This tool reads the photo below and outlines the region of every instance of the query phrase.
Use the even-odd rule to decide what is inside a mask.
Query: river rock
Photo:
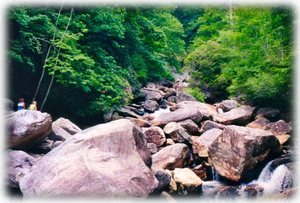
[[[134,123],[134,124],[139,126],[140,127],[150,127],[151,126],[150,122],[147,121],[141,118],[129,118],[130,121]]]
[[[162,191],[168,189],[171,179],[171,176],[165,171],[157,171],[155,174],[155,176],[159,183],[157,187],[154,192],[155,193],[161,192]]]
[[[248,124],[247,123],[247,127],[256,128],[267,130],[268,129],[267,125],[271,122],[269,120],[263,117],[257,117],[255,120]]]
[[[280,149],[280,145],[277,139],[273,134],[268,131],[252,128],[231,125],[226,127],[225,127],[221,135],[209,146],[208,153],[213,165],[217,172],[217,173],[226,178],[233,181],[240,181],[248,172],[250,173],[252,168],[253,170],[258,162],[265,160],[268,156],[274,153],[278,153]]]
[[[238,102],[234,100],[223,100],[221,103],[217,104],[217,107],[220,108],[225,112],[229,111],[235,108],[237,108],[238,104]]]
[[[144,105],[144,109],[148,112],[153,113],[155,111],[159,108],[159,104],[155,101],[151,100],[146,100],[148,101],[145,101]]]
[[[267,119],[263,117],[259,116],[252,122],[247,125],[247,127],[256,128],[267,130],[271,131],[277,138],[282,146],[284,144],[290,139],[290,135],[286,133],[290,133],[290,132],[292,128],[289,123],[286,122],[282,120],[275,122],[271,122]]]
[[[240,196],[239,192],[239,188],[234,186],[222,186],[216,194],[217,199],[218,198],[221,198],[232,199]]]
[[[10,118],[8,118],[6,123],[8,132],[8,147],[15,149],[27,149],[32,147],[38,142],[42,140],[50,134],[51,130],[52,119],[49,114],[38,111],[26,110],[19,110],[21,111],[14,112]]]
[[[177,188],[179,194],[183,194],[184,195],[201,191],[201,187],[202,181],[191,169],[187,168],[175,168],[174,172],[173,170],[172,172],[172,176],[177,185],[178,190]]]
[[[279,135],[275,135],[281,145],[283,145],[289,141],[291,137],[291,136],[287,134],[283,134]]]
[[[172,170],[176,168],[181,168],[187,165],[189,161],[190,156],[188,146],[185,144],[181,143],[177,143],[177,144],[170,145],[165,147],[152,156],[152,170],[160,171],[161,170],[167,169]]]
[[[177,97],[173,95],[172,95],[168,97],[167,101],[172,103],[176,103],[176,99]]]
[[[224,185],[219,181],[203,181],[202,184],[202,189],[203,195],[205,198],[209,197],[214,198],[217,193]]]
[[[135,108],[133,107],[127,106],[122,107],[121,109],[117,110],[117,111],[120,116],[129,117],[135,118],[139,118],[142,117],[135,112],[134,111]]]
[[[69,120],[61,117],[52,123],[52,134],[49,135],[49,139],[59,141],[57,140],[61,140],[63,141],[67,139],[73,135],[81,131],[81,129],[76,125]]]
[[[195,122],[190,119],[185,120],[178,123],[189,133],[192,134],[197,134],[198,132],[198,126]]]
[[[202,119],[202,115],[200,111],[196,109],[190,108],[180,108],[176,110],[171,112],[163,112],[154,118],[151,123],[153,124],[151,125],[156,125],[158,126],[165,125],[171,122],[177,122],[182,121],[188,119],[190,119],[197,123]]]
[[[211,144],[222,134],[222,130],[215,128],[214,128],[205,132],[199,137],[196,138],[193,143],[193,150],[194,154],[198,155],[200,157],[208,157],[208,149]]]
[[[140,91],[145,94],[146,94],[146,100],[152,100],[157,101],[163,98],[164,94],[162,91],[152,88],[142,88]]]
[[[37,159],[22,151],[13,150],[9,150],[7,156],[8,159],[7,166],[8,186],[15,188],[19,188],[19,183],[20,179],[22,179],[25,174],[29,172],[33,165],[36,163]]]
[[[202,133],[204,133],[206,131],[214,128],[221,129],[221,130],[224,129],[225,126],[221,124],[208,120],[206,120],[202,125],[202,126],[199,132]]]
[[[273,119],[276,118],[280,111],[278,109],[267,107],[262,107],[261,109],[260,107],[256,113],[256,118],[260,117],[264,117],[269,119]]]
[[[202,180],[206,180],[207,178],[207,170],[202,164],[198,164],[200,165],[194,167],[193,169],[192,167],[192,171]]]
[[[173,83],[171,81],[164,79],[160,81],[159,84],[166,87],[171,88],[173,87]]]
[[[143,132],[148,143],[153,143],[158,147],[162,146],[166,141],[166,138],[164,132],[160,127],[154,126],[153,127],[147,128],[142,128],[142,132]]]
[[[29,173],[20,181],[20,188],[24,196],[79,196],[122,197],[146,197],[159,185],[153,173],[149,168],[151,164],[151,156],[146,146],[146,141],[140,129],[127,119],[121,119],[89,128],[82,131],[73,136],[39,160]]]
[[[166,141],[166,145],[172,145],[176,143],[171,139],[171,138],[167,138]]]
[[[147,148],[151,154],[153,154],[157,153],[158,149],[156,145],[153,143],[147,143]]]
[[[172,171],[171,171],[167,169],[163,171],[167,173],[168,173],[171,178],[169,185],[169,189],[168,187],[170,193],[173,193],[177,191],[177,185],[172,176]]]
[[[177,103],[185,101],[196,101],[196,99],[192,96],[186,93],[181,92],[177,92],[176,97],[176,101]]]
[[[290,133],[292,129],[291,125],[283,120],[280,120],[276,122],[272,122],[267,125],[268,129],[270,129],[270,131],[276,135],[288,134]]]
[[[205,119],[209,119],[212,118],[213,115],[217,114],[217,111],[215,106],[209,104],[196,101],[184,101],[179,103],[174,107],[172,108],[179,109],[193,109],[195,111],[196,109],[200,111],[202,115]],[[197,123],[199,122],[194,121]]]
[[[249,106],[241,106],[241,107],[233,109],[225,113],[219,114],[215,114],[213,117],[213,121],[223,124],[227,125],[232,124],[244,124],[248,122],[251,119],[254,108]]]
[[[258,196],[262,196],[264,188],[263,188],[258,185],[254,184],[249,184],[251,185],[246,185],[240,192],[240,193],[242,197],[253,198]]]
[[[192,145],[192,141],[191,137],[181,125],[175,122],[170,122],[163,128],[164,132],[171,137],[174,141],[175,142],[184,142],[191,143]]]

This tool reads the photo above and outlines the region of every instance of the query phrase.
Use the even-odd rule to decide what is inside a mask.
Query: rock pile
[[[68,196],[89,195],[115,197],[145,197],[156,194],[168,199],[178,196],[185,196],[191,194],[224,197],[229,196],[233,197],[241,195],[241,188],[233,186],[248,179],[251,174],[258,174],[270,159],[282,157],[275,162],[273,167],[286,166],[282,170],[294,170],[292,166],[293,160],[285,157],[291,146],[292,132],[291,123],[281,120],[279,110],[268,108],[257,108],[241,104],[233,100],[228,100],[215,104],[208,104],[196,101],[192,96],[181,92],[183,84],[178,82],[174,85],[168,81],[163,81],[158,84],[150,84],[142,89],[138,97],[134,99],[135,103],[122,108],[112,114],[113,121],[83,130],[67,119],[61,118],[52,123],[51,115],[45,113],[25,110],[13,113],[7,120],[8,140],[9,156],[9,165],[8,186],[15,188],[19,188],[24,196]],[[245,196],[259,196],[263,194],[266,188],[257,186],[250,186],[242,189]],[[217,178],[231,184],[225,185],[220,182],[212,181]],[[291,183],[280,192],[291,189]],[[258,178],[253,175],[252,180]]]

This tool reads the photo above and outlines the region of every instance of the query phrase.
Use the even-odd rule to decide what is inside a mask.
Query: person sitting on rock
[[[21,110],[25,109],[25,105],[24,98],[19,98],[19,103],[18,101],[17,109],[18,111]]]
[[[30,103],[29,110],[37,110],[37,102],[35,101],[33,101],[31,105]]]

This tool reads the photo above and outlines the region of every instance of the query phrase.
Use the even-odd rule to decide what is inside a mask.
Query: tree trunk
[[[48,48],[47,52],[44,62],[42,69],[43,68],[38,84],[34,95],[32,101],[33,102],[36,98],[41,85],[41,83],[44,77],[45,71],[45,67],[47,63],[50,52],[52,48],[52,47],[51,43]],[[55,30],[53,36],[52,41],[54,41],[56,37],[56,31],[58,22],[61,12],[63,8],[63,3],[59,11],[58,16],[55,23]]]
[[[47,92],[41,106],[40,111],[42,111],[45,104],[49,95],[51,88],[52,87],[55,75],[55,68],[53,74],[54,75],[52,75],[50,83],[48,87]],[[65,36],[67,31],[72,18],[72,15],[74,10],[75,9],[71,8],[70,16],[68,22],[66,26],[65,31],[61,39],[61,43],[63,41],[64,37]],[[59,48],[58,53],[56,59],[55,67],[57,66],[58,60],[60,53],[61,48]]]

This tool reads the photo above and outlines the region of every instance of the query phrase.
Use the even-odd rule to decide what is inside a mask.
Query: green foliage
[[[47,51],[51,44],[52,48],[45,66],[47,73],[46,78],[43,82],[37,100],[42,101],[52,75],[54,75],[55,83],[50,94],[50,98],[45,110],[58,111],[57,114],[66,114],[74,118],[81,118],[98,116],[129,103],[133,97],[133,93],[139,88],[150,81],[156,81],[164,78],[172,79],[171,70],[180,68],[185,53],[184,44],[184,33],[182,25],[172,14],[173,8],[151,8],[145,9],[135,8],[102,7],[96,8],[75,8],[70,24],[66,31],[70,13],[70,8],[63,8],[60,13],[58,8],[37,8],[15,7],[10,9],[8,14],[10,30],[9,59],[12,78],[12,92],[15,100],[25,92],[25,99],[31,100],[42,70]],[[65,94],[58,94],[60,89]],[[58,100],[53,96],[59,96]],[[63,107],[58,109],[54,106]]]
[[[195,87],[187,87],[189,88],[185,88],[184,91],[185,92],[191,95],[197,99],[198,101],[203,102],[204,102],[204,101],[206,97],[205,95],[199,88]]]
[[[196,37],[190,47],[190,52],[185,60],[185,64],[190,70],[192,74],[192,84],[203,89],[208,87],[214,90],[218,89],[225,93],[228,92],[233,97],[238,97],[248,101],[253,101],[257,104],[284,106],[289,102],[290,89],[289,87],[291,75],[292,61],[292,34],[291,21],[292,17],[289,9],[265,8],[246,8],[242,7],[233,9],[234,17],[231,19],[234,26],[230,27],[229,9],[216,10],[212,13],[210,9],[205,10],[204,15],[199,17],[200,26]],[[269,101],[273,101],[271,105]]]

